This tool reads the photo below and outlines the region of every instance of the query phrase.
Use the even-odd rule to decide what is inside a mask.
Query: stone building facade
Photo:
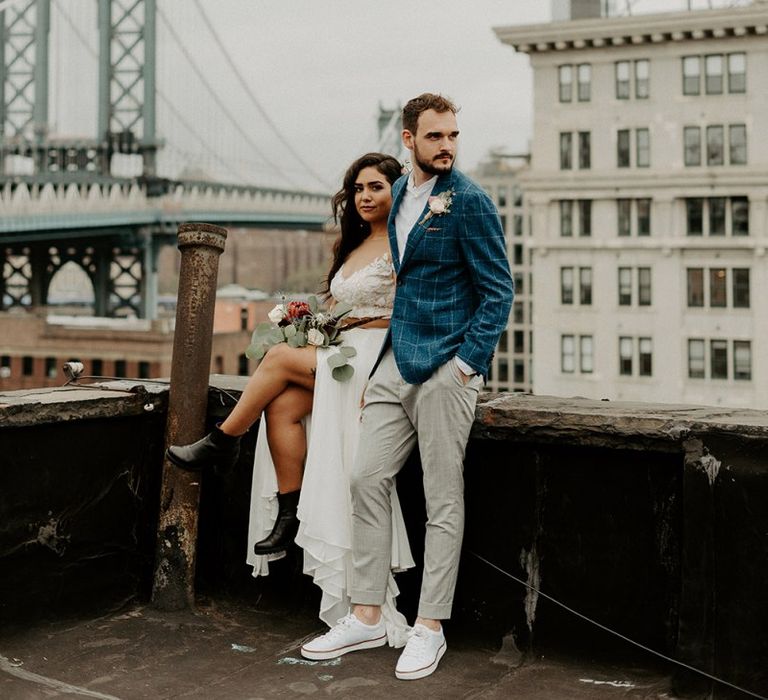
[[[761,135],[768,116],[768,3],[758,2],[746,7],[496,28],[500,40],[529,55],[534,75],[534,131],[531,166],[520,178],[531,223],[530,249],[533,275],[533,387],[536,394],[763,408],[768,402],[763,388],[768,376],[768,326],[766,245],[768,241],[768,141]]]

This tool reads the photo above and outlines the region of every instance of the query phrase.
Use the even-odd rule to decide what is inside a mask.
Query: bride
[[[362,318],[385,317],[343,332],[344,345],[354,347],[357,353],[350,361],[355,370],[351,379],[342,383],[334,380],[326,359],[335,349],[308,347],[292,348],[283,343],[271,347],[253,374],[232,413],[214,431],[193,445],[169,447],[168,459],[181,468],[197,470],[212,464],[233,464],[237,457],[240,437],[261,415],[253,472],[247,560],[255,576],[268,575],[268,561],[285,556],[285,549],[294,538],[304,551],[304,570],[322,590],[320,618],[330,626],[350,611],[348,578],[351,574],[351,504],[349,480],[359,432],[360,402],[366,381],[385,338],[395,290],[388,239],[387,221],[392,202],[391,185],[402,174],[399,162],[390,156],[370,152],[354,162],[345,173],[342,189],[332,198],[334,216],[341,230],[324,290],[333,304],[343,302],[354,307],[344,322],[355,323]],[[397,497],[393,489],[392,569],[396,571],[414,566]],[[399,590],[390,574],[384,614],[389,644],[400,647],[406,642],[407,623],[396,610],[394,600]]]

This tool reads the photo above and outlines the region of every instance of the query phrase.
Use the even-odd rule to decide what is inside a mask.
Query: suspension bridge
[[[200,220],[223,225],[319,230],[328,222],[330,187],[297,152],[257,98],[200,0],[115,0],[0,0],[0,163],[0,309],[45,305],[52,277],[68,262],[80,266],[93,283],[96,315],[152,317],[155,312],[159,247],[174,243],[177,223]],[[210,60],[218,61],[232,78],[240,99],[247,102],[247,115],[236,114],[225,91],[211,75]]]

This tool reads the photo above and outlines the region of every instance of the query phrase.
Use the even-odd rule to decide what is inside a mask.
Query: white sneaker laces
[[[356,620],[355,615],[351,613],[337,620],[337,624],[324,635],[325,640],[330,640],[335,639],[343,634],[348,628],[352,626]]]
[[[425,652],[428,639],[428,634],[426,630],[422,628],[414,628],[408,631],[408,639],[404,653],[409,655],[420,656]]]

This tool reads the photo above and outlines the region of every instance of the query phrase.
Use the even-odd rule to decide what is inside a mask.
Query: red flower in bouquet
[[[311,316],[312,312],[308,303],[303,301],[292,301],[287,304],[285,318],[290,321],[300,319],[306,316]]]

